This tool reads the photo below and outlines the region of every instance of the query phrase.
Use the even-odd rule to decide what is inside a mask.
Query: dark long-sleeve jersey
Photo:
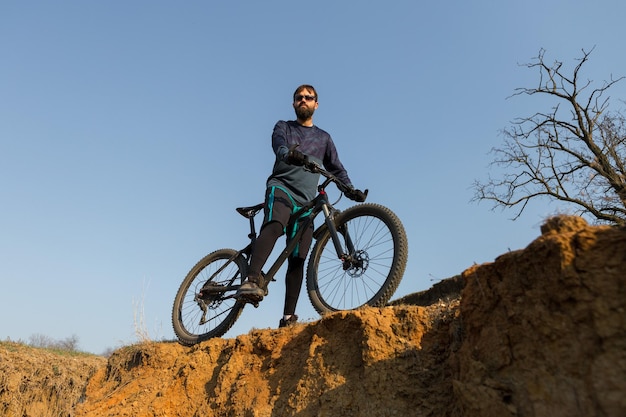
[[[280,121],[275,124],[272,136],[272,146],[276,156],[272,173],[267,181],[267,186],[280,186],[286,189],[296,201],[301,204],[311,200],[316,196],[319,179],[319,174],[308,172],[301,166],[296,166],[286,163],[285,159],[291,146],[298,144],[298,150],[309,157],[309,159],[321,165],[346,185],[351,188],[352,184],[344,167],[338,157],[337,151],[330,135],[325,131],[316,126],[308,127],[303,126],[294,121]]]

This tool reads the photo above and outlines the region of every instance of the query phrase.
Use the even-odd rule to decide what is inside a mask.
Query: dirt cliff
[[[98,356],[32,348],[23,344],[5,341],[0,343],[0,415],[10,417],[48,417],[73,416],[74,408],[84,397],[85,388],[90,378],[97,370],[106,366],[106,359]]]
[[[105,362],[92,362],[71,380],[78,389],[59,399],[51,388],[37,396],[29,391],[37,387],[0,380],[0,403],[6,416],[70,415],[75,416],[396,416],[625,416],[626,410],[626,229],[603,226],[590,226],[578,217],[557,217],[547,221],[540,236],[524,249],[502,255],[493,262],[472,267],[422,293],[408,295],[383,308],[337,313],[287,329],[255,330],[234,339],[213,339],[190,348],[174,343],[148,343],[120,348]],[[8,405],[28,394],[31,402],[56,401],[57,406],[47,414],[13,409]],[[46,365],[71,374],[71,363],[47,358]],[[0,365],[6,376],[6,352],[0,348]],[[22,377],[21,381],[32,371],[23,363]]]
[[[460,349],[452,355],[450,365],[454,372],[452,379],[456,402],[467,416],[626,416],[626,230],[608,227],[589,227],[582,219],[575,217],[555,217],[542,226],[542,235],[523,250],[502,255],[492,263],[470,268],[463,273],[467,284],[462,294],[460,312],[464,333]]]

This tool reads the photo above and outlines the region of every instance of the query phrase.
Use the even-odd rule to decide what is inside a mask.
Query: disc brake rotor
[[[352,278],[356,278],[360,277],[365,273],[369,266],[369,255],[364,250],[358,250],[352,258],[346,271]]]

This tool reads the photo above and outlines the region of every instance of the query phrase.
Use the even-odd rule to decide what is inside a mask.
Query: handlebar
[[[313,173],[319,173],[327,179],[323,183],[318,186],[318,190],[320,191],[324,189],[332,182],[336,184],[338,189],[347,197],[354,200],[353,195],[354,189],[348,186],[335,176],[331,173],[322,168],[320,165],[312,161],[308,161],[303,164],[304,169]],[[367,188],[363,193],[363,202],[368,194]]]
[[[325,177],[326,181],[319,187],[322,189],[324,188],[331,182],[335,183],[340,190],[341,191],[349,189],[344,183],[331,173],[322,168],[317,162],[308,161],[303,164],[304,169],[310,172],[314,173],[318,173]]]

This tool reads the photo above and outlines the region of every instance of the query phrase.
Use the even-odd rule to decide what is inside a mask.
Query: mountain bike
[[[330,203],[326,189],[333,182],[344,195],[348,189],[339,179],[313,162],[309,162],[304,166],[308,171],[321,174],[325,179],[318,187],[318,195],[293,214],[290,219],[290,225],[297,221],[303,222],[297,233],[264,275],[264,289],[267,296],[267,287],[287,258],[294,250],[302,235],[318,215],[323,215],[324,223],[313,232],[314,244],[307,264],[306,277],[306,287],[309,299],[316,311],[321,314],[335,311],[357,309],[363,306],[382,306],[387,303],[397,288],[403,276],[408,256],[408,243],[404,228],[398,217],[388,208],[378,204],[362,203],[341,211],[334,207],[342,196],[334,204]],[[175,333],[182,344],[190,345],[225,334],[233,325],[246,305],[250,303],[257,307],[259,303],[237,298],[237,290],[246,278],[251,253],[257,236],[254,217],[265,208],[262,203],[253,206],[236,208],[237,212],[250,221],[249,244],[241,250],[227,249],[216,250],[202,258],[189,272],[180,285],[173,304],[172,321]]]

